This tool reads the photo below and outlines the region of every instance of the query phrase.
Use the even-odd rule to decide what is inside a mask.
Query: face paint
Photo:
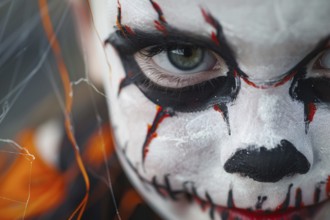
[[[229,1],[147,1],[131,2],[122,0],[118,2],[109,0],[109,15],[116,29],[109,28],[109,36],[105,41],[112,69],[111,81],[105,76],[106,91],[110,97],[110,114],[115,131],[118,153],[125,169],[138,189],[164,218],[172,219],[313,219],[322,209],[322,203],[328,204],[330,165],[329,131],[330,133],[329,86],[330,70],[326,63],[329,40],[330,20],[330,7],[328,1],[313,3],[308,2],[272,3],[258,2],[258,8],[244,2],[235,5]],[[130,31],[125,31],[124,27],[129,27]]]

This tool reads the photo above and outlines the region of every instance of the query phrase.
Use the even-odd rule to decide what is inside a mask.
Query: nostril
[[[275,148],[269,150],[264,147],[249,146],[247,149],[243,149],[239,150],[231,157],[225,162],[224,169],[229,173],[237,173],[251,178],[257,181],[262,182],[276,182],[286,176],[290,176],[296,174],[303,174],[307,173],[310,167],[310,164],[305,156],[295,148],[293,144],[286,140],[282,140]]]

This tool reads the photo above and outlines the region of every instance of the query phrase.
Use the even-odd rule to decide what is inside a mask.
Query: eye
[[[168,88],[181,88],[194,85],[220,76],[227,76],[228,68],[224,60],[213,52],[207,49],[193,45],[187,44],[175,45],[158,46],[146,48],[136,54],[135,58],[142,71],[148,79],[157,85]]]
[[[167,56],[171,64],[180,70],[185,71],[193,70],[197,67],[198,67],[202,64],[203,64],[205,52],[204,50],[198,47],[186,46],[182,46],[182,47],[174,49],[167,51]],[[210,59],[211,62],[206,63],[205,61],[205,64],[211,64],[211,65],[215,63],[215,61],[214,57],[208,56],[212,59]],[[209,55],[209,53],[206,54]]]
[[[323,76],[330,77],[330,49],[327,49],[318,56],[315,60],[312,66],[311,70],[311,74],[312,74],[317,77],[321,77]]]
[[[108,42],[115,46],[121,58],[126,73],[126,77],[121,83],[122,88],[127,85],[134,84],[143,94],[151,102],[164,108],[170,108],[177,112],[191,112],[202,111],[213,107],[217,104],[226,104],[235,100],[239,91],[240,85],[240,80],[237,76],[237,65],[234,56],[225,41],[219,46],[210,41],[209,37],[201,36],[196,36],[190,33],[183,33],[172,30],[165,36],[162,34],[148,33],[136,30],[134,35],[124,38],[118,31],[109,37]]]

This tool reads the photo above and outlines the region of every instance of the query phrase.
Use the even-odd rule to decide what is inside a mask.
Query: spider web
[[[107,113],[105,104],[106,98],[100,85],[91,80],[89,74],[88,58],[85,54],[84,37],[77,35],[72,6],[73,1],[39,0],[34,1],[14,0],[1,0],[0,5],[0,142],[0,218],[13,219],[33,218],[37,216],[44,216],[50,218],[76,218],[80,219],[83,215],[90,196],[89,182],[91,178],[96,179],[106,185],[108,191],[107,195],[112,201],[112,206],[119,220],[120,217],[112,187],[109,165],[109,153],[104,138],[107,134],[103,133],[102,126],[108,123]],[[88,126],[90,132],[96,129],[101,141],[99,145],[103,155],[101,163],[104,168],[99,170],[88,163],[88,157],[83,157],[83,148],[86,144],[86,139],[78,137],[83,126]],[[40,190],[45,186],[36,187],[37,182],[45,181],[50,179],[54,180],[58,190],[52,194],[58,196],[57,202],[45,201],[41,203],[35,195],[34,187]],[[43,128],[52,121],[56,121],[60,139],[67,138],[68,142],[55,140],[55,134],[50,133],[49,140],[54,140],[47,143],[46,132],[39,132],[39,128]],[[70,189],[76,188],[80,197],[70,204],[70,196],[63,193],[64,183],[71,180]],[[56,208],[61,207],[61,203],[65,206],[69,204],[69,208],[62,213],[58,213]],[[50,20],[51,31],[47,31],[46,19]],[[55,142],[63,144],[62,148],[56,146]],[[71,159],[75,163],[65,164]],[[70,82],[65,83],[65,76]],[[56,51],[56,43],[60,51]],[[71,178],[74,172],[76,178]]]

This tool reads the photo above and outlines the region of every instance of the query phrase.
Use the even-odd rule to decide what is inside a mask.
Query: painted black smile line
[[[173,189],[170,182],[170,173],[163,176],[163,181],[159,181],[156,176],[153,176],[151,180],[145,178],[132,163],[126,155],[126,148],[120,148],[123,155],[130,167],[143,184],[153,187],[158,194],[160,196],[165,199],[170,199],[174,201],[179,201],[179,199],[184,198],[190,203],[194,202],[199,205],[203,212],[209,211],[210,219],[214,219],[217,213],[223,220],[239,220],[243,218],[250,217],[260,220],[267,218],[268,220],[278,219],[278,216],[286,216],[281,218],[287,220],[301,220],[305,217],[313,217],[320,206],[314,207],[315,205],[304,207],[302,200],[302,190],[297,187],[295,194],[295,206],[290,206],[291,192],[294,184],[290,184],[284,201],[274,210],[262,210],[263,203],[269,198],[266,196],[257,196],[257,201],[255,206],[250,208],[244,209],[237,208],[233,196],[233,189],[230,189],[227,194],[227,206],[225,207],[214,203],[211,195],[205,190],[205,198],[203,198],[198,194],[194,181],[186,181],[182,183],[182,189]],[[319,205],[321,189],[320,187],[324,181],[316,185],[314,195],[314,204]]]

